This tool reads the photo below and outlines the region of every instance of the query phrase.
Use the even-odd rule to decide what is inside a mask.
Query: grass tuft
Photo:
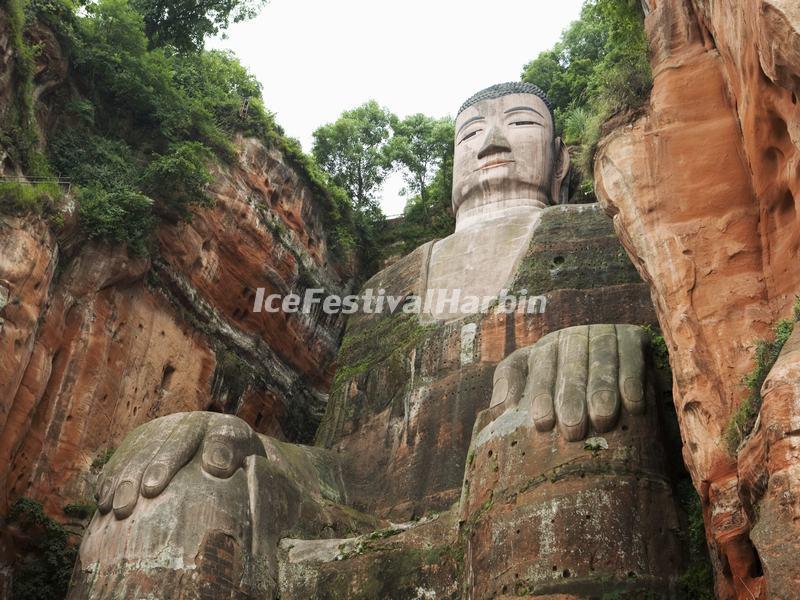
[[[28,213],[41,214],[53,210],[62,196],[62,192],[57,182],[0,181],[0,214],[24,214]]]
[[[723,431],[722,438],[727,450],[732,456],[736,455],[741,444],[753,429],[758,414],[762,404],[761,389],[770,371],[776,362],[785,343],[789,338],[794,328],[795,322],[800,320],[800,296],[793,306],[793,319],[780,319],[774,329],[774,340],[756,340],[755,363],[753,370],[744,377],[742,382],[748,391],[747,395],[730,418]]]

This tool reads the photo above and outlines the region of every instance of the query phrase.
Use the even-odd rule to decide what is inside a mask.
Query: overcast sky
[[[397,3],[379,0],[271,0],[256,19],[230,27],[226,39],[211,40],[209,47],[232,49],[262,84],[266,107],[276,113],[277,119],[288,135],[299,139],[306,151],[310,151],[314,129],[336,119],[340,113],[373,98],[401,117],[419,112],[436,117],[454,114],[462,102],[473,93],[494,83],[519,79],[523,65],[556,42],[562,30],[578,17],[582,0],[406,0]],[[402,184],[396,175],[384,186],[382,206],[386,214],[401,213],[405,202],[398,194]]]

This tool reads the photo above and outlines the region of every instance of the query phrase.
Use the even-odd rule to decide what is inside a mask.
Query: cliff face
[[[73,192],[66,190],[65,225],[57,236],[43,216],[18,214],[0,216],[0,514],[21,495],[42,501],[49,514],[62,519],[64,504],[91,501],[94,476],[105,456],[134,427],[161,415],[188,410],[210,410],[237,414],[258,431],[293,441],[309,441],[323,412],[343,322],[323,314],[252,312],[257,287],[281,295],[315,286],[341,295],[350,289],[356,265],[352,256],[331,250],[326,229],[327,211],[304,178],[304,174],[279,151],[250,138],[235,139],[235,160],[212,166],[213,181],[209,190],[214,206],[196,210],[191,222],[160,226],[155,250],[147,258],[130,255],[124,247],[83,239],[77,234]],[[66,66],[54,37],[44,26],[32,31],[42,44],[35,68],[33,100],[45,142],[49,89],[69,85]],[[16,79],[8,15],[0,10],[1,115],[13,108]],[[18,171],[8,156],[3,154],[0,174]]]
[[[595,162],[596,189],[625,245],[649,285],[671,354],[676,405],[682,433],[685,459],[703,499],[707,533],[715,555],[719,598],[794,597],[800,574],[786,559],[797,554],[798,477],[789,466],[796,459],[797,397],[786,376],[771,375],[781,392],[767,394],[753,435],[733,453],[721,439],[731,417],[746,395],[741,379],[753,369],[754,339],[771,339],[775,322],[790,315],[795,293],[800,292],[798,197],[800,190],[800,109],[800,14],[795,3],[776,0],[744,0],[740,2],[710,2],[703,0],[650,0],[646,19],[654,78],[651,101],[644,117],[611,133],[601,144]],[[784,374],[792,372],[790,358],[783,358]],[[783,458],[768,459],[770,447]]]
[[[256,314],[249,311],[256,287],[267,285],[285,293],[298,285],[298,257],[305,258],[334,290],[343,286],[342,276],[323,263],[308,252],[288,224],[282,229],[283,241],[262,221],[257,208],[265,202],[258,187],[250,187],[244,176],[257,177],[260,187],[276,174],[243,169],[218,185],[216,206],[197,215],[191,224],[161,230],[161,260],[151,266],[148,260],[129,258],[123,249],[91,244],[71,258],[63,257],[45,225],[33,219],[13,219],[4,224],[1,279],[9,297],[4,317],[2,457],[10,498],[25,494],[47,500],[48,508],[57,512],[65,501],[88,498],[92,490],[83,476],[98,452],[111,448],[132,428],[154,417],[182,410],[212,409],[239,414],[262,432],[292,439],[306,439],[322,406],[340,326],[311,316]],[[288,182],[277,193],[287,210],[302,211],[304,189]],[[272,222],[287,223],[278,208],[263,211]],[[252,142],[246,145],[268,163],[269,155]],[[271,157],[279,176],[290,170]],[[324,244],[323,233],[309,229]],[[63,268],[56,282],[52,276]]]
[[[3,217],[0,241],[0,286],[4,299],[0,365],[0,463],[4,505],[23,494],[43,501],[51,514],[59,515],[65,503],[91,499],[90,464],[134,427],[161,415],[184,410],[217,410],[239,415],[259,431],[285,439],[307,440],[321,414],[342,324],[324,315],[251,312],[257,287],[284,294],[311,284],[340,292],[347,286],[347,266],[329,253],[320,213],[308,189],[280,155],[251,140],[241,140],[238,165],[218,171],[212,191],[216,206],[199,211],[190,223],[160,229],[158,259],[131,258],[124,248],[91,242],[67,256],[45,222],[36,217]]]

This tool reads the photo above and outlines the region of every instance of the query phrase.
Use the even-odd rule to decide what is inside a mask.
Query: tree
[[[353,200],[355,205],[361,212],[378,210],[375,194],[382,184],[389,170],[386,164],[384,150],[390,136],[391,113],[372,100],[352,110],[346,111],[334,122],[318,128],[313,134],[314,140],[312,154],[320,165],[332,178],[334,182],[346,190]]]
[[[593,201],[593,186],[592,169],[595,149],[600,137],[602,124],[614,113],[626,111],[633,112],[647,100],[651,83],[651,75],[647,55],[647,41],[644,30],[642,9],[638,0],[585,0],[579,19],[571,24],[556,45],[524,66],[522,80],[540,86],[554,102],[557,128],[564,133],[565,142],[575,147],[574,155],[580,176],[581,201]]]
[[[217,34],[227,28],[230,24],[250,19],[256,16],[262,7],[266,4],[266,0],[132,0],[132,5],[144,18],[146,34],[152,47],[172,46],[181,51],[201,50],[205,37]]]
[[[122,188],[109,192],[98,186],[93,186],[81,190],[79,198],[79,217],[82,228],[90,239],[98,238],[120,243],[127,243],[129,249],[136,255],[146,255],[151,234],[156,224],[152,209],[153,201],[139,192],[128,188]]]
[[[433,239],[443,238],[453,233],[455,226],[455,220],[452,211],[452,186],[453,156],[451,143],[449,152],[434,175],[430,184],[427,189],[427,198],[423,201],[420,195],[410,198],[406,203],[403,220],[394,232],[394,237],[403,242],[402,252],[407,253],[424,243]]]
[[[455,221],[451,210],[452,196],[453,151],[454,125],[450,119],[436,119],[420,115],[415,115],[394,123],[394,135],[387,147],[386,154],[403,168],[409,190],[414,193],[406,202],[402,221],[384,233],[381,246],[388,253],[407,253],[422,244],[433,239],[445,237],[453,233]]]
[[[574,22],[563,33],[560,41],[551,49],[542,53],[523,68],[522,80],[538,85],[547,93],[561,115],[573,107],[587,105],[605,86],[605,79],[610,71],[621,66],[631,69],[639,69],[646,58],[646,44],[640,11],[627,0],[587,0],[582,9],[580,18]]]
[[[385,155],[389,163],[400,166],[409,192],[419,196],[424,206],[428,198],[427,189],[436,171],[453,151],[454,125],[451,119],[435,119],[419,113],[400,120],[394,119],[392,123],[393,135],[386,147]]]

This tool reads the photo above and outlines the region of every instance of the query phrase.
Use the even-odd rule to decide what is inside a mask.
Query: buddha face
[[[455,212],[508,201],[531,201],[531,205],[552,203],[554,174],[560,183],[560,156],[562,143],[554,137],[554,124],[547,106],[537,95],[526,93],[511,93],[498,98],[483,100],[463,110],[456,119],[456,127],[452,199]]]

